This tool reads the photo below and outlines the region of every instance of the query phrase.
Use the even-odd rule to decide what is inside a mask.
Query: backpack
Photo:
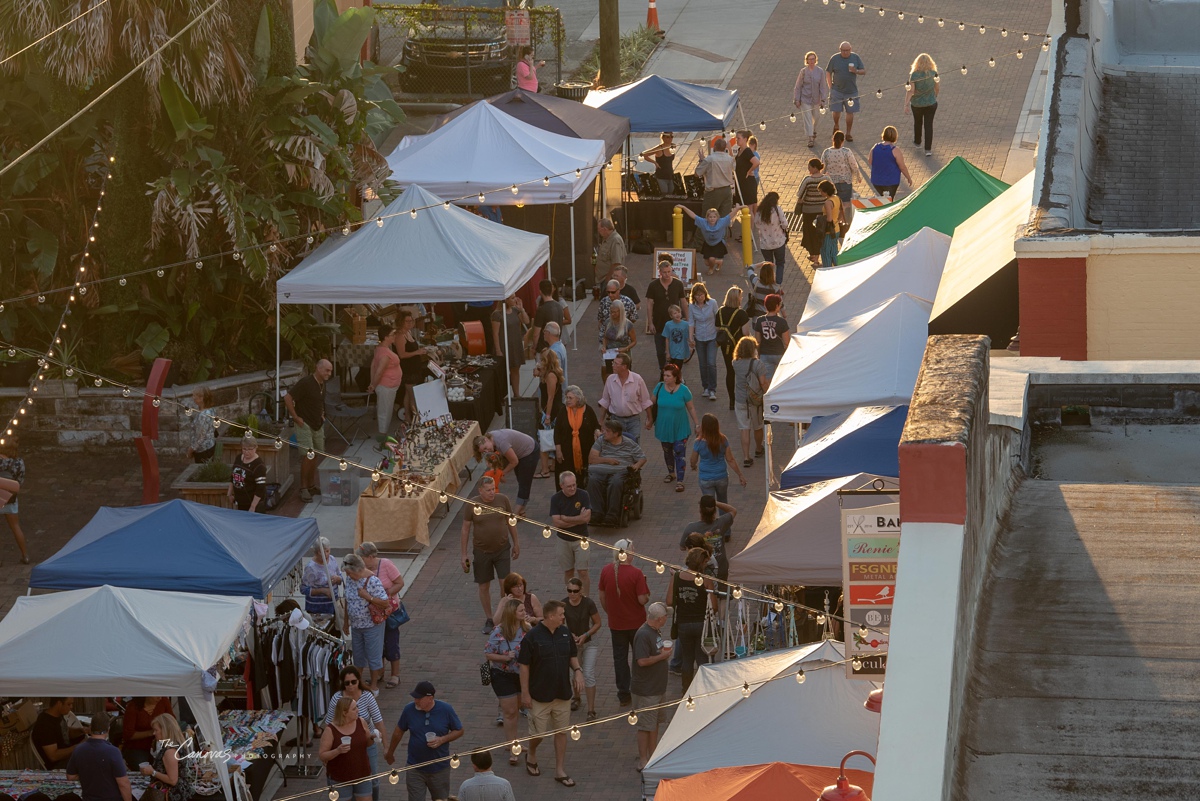
[[[731,309],[730,319],[724,324],[721,323],[721,314],[727,307],[721,307],[716,315],[717,327],[717,334],[716,341],[719,347],[726,348],[732,348],[736,343],[733,333],[727,326],[736,313],[736,309]]]

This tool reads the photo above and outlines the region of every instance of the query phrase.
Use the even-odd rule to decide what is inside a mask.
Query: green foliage
[[[248,428],[251,433],[261,431],[261,429],[259,417],[255,414],[246,414],[236,418],[233,425],[231,424],[225,436],[236,437],[240,437],[245,436]]]
[[[621,84],[627,83],[638,79],[646,63],[661,41],[656,32],[644,26],[621,36],[619,53]],[[573,79],[578,81],[593,82],[599,72],[599,43],[580,64],[573,75]]]
[[[231,465],[226,464],[218,458],[214,457],[200,466],[190,477],[190,481],[201,483],[230,483],[232,472]]]

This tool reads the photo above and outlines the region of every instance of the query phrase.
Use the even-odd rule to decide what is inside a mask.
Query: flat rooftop
[[[1103,78],[1103,100],[1094,135],[1094,161],[1087,203],[1087,221],[1104,230],[1127,229],[1152,230],[1195,229],[1200,226],[1200,193],[1195,180],[1200,171],[1200,75],[1195,71],[1179,72],[1107,72]]]

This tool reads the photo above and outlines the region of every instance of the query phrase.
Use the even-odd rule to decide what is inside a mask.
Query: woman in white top
[[[788,234],[787,222],[779,208],[779,196],[777,192],[769,192],[762,199],[752,217],[755,237],[764,258],[774,264],[775,281],[782,285],[784,265],[786,261]]]
[[[720,304],[711,298],[704,283],[696,282],[691,289],[689,312],[691,346],[695,349],[698,359],[703,396],[712,401],[716,401],[717,371],[716,367],[717,347],[716,314]]]
[[[853,195],[853,186],[860,169],[854,153],[849,149],[844,147],[845,135],[841,130],[833,132],[832,146],[823,150],[822,159],[825,164],[825,173],[828,179],[834,183],[837,196],[842,202],[843,211],[847,223],[851,222],[853,215],[852,199]]]

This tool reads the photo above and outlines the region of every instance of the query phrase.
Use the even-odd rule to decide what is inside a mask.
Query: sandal
[[[685,484],[682,482],[676,484],[675,492],[685,492]]]
[[[548,472],[547,473],[537,474],[533,475],[535,479],[543,479],[550,478],[552,474]]]
[[[537,763],[531,763],[526,758],[525,768],[528,775],[533,776],[540,776],[540,769]]]
[[[582,702],[580,698],[577,697],[572,699],[571,706],[571,711],[577,711],[580,707]]]
[[[519,757],[515,756],[510,756],[509,761],[509,766],[517,766],[519,763]]]
[[[749,458],[743,460],[743,466],[748,468],[753,466],[753,459]]]
[[[589,721],[594,721],[597,716],[597,712],[594,710],[590,710],[587,714],[586,719]]]
[[[398,686],[400,682],[400,678],[397,676],[391,676],[385,683],[385,688],[392,689]]]
[[[668,484],[674,482],[675,478],[674,474],[668,473],[664,478],[663,483]]]
[[[555,776],[554,779],[557,782],[566,787],[572,787],[576,786],[575,781],[569,776]]]

